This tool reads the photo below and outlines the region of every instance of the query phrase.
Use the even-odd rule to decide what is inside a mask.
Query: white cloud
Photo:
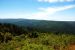
[[[50,16],[53,15],[58,12],[61,11],[68,10],[66,9],[74,8],[75,6],[75,5],[70,5],[68,6],[60,7],[56,7],[52,8],[54,7],[43,8],[39,8],[39,12],[31,14],[28,18],[29,19],[39,19],[46,20],[50,20],[50,18],[55,18]]]
[[[68,2],[75,1],[73,0],[65,0]]]
[[[40,2],[47,2],[51,3],[56,2],[71,2],[75,0],[37,0]]]

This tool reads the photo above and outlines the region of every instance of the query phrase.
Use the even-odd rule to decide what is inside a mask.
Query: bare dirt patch
[[[75,44],[71,44],[64,50],[75,50]]]

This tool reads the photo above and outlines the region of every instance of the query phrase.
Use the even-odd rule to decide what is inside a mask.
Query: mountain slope
[[[43,32],[62,32],[71,33],[75,33],[75,21],[51,21],[39,20],[35,20],[21,19],[1,19],[0,22],[3,23],[9,23],[14,24],[25,27],[31,30],[31,31],[34,30],[40,31]]]

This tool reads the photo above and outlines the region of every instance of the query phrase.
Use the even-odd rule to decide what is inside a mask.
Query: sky
[[[11,18],[16,19],[20,19],[18,18],[27,19],[31,19],[44,20],[48,20],[63,21],[75,21],[75,0],[0,0],[0,19],[11,19],[9,18],[13,19]]]

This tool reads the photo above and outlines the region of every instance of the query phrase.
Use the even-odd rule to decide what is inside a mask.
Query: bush
[[[31,38],[36,38],[40,35],[37,35],[40,33],[34,32],[32,33],[30,33],[29,36]]]

